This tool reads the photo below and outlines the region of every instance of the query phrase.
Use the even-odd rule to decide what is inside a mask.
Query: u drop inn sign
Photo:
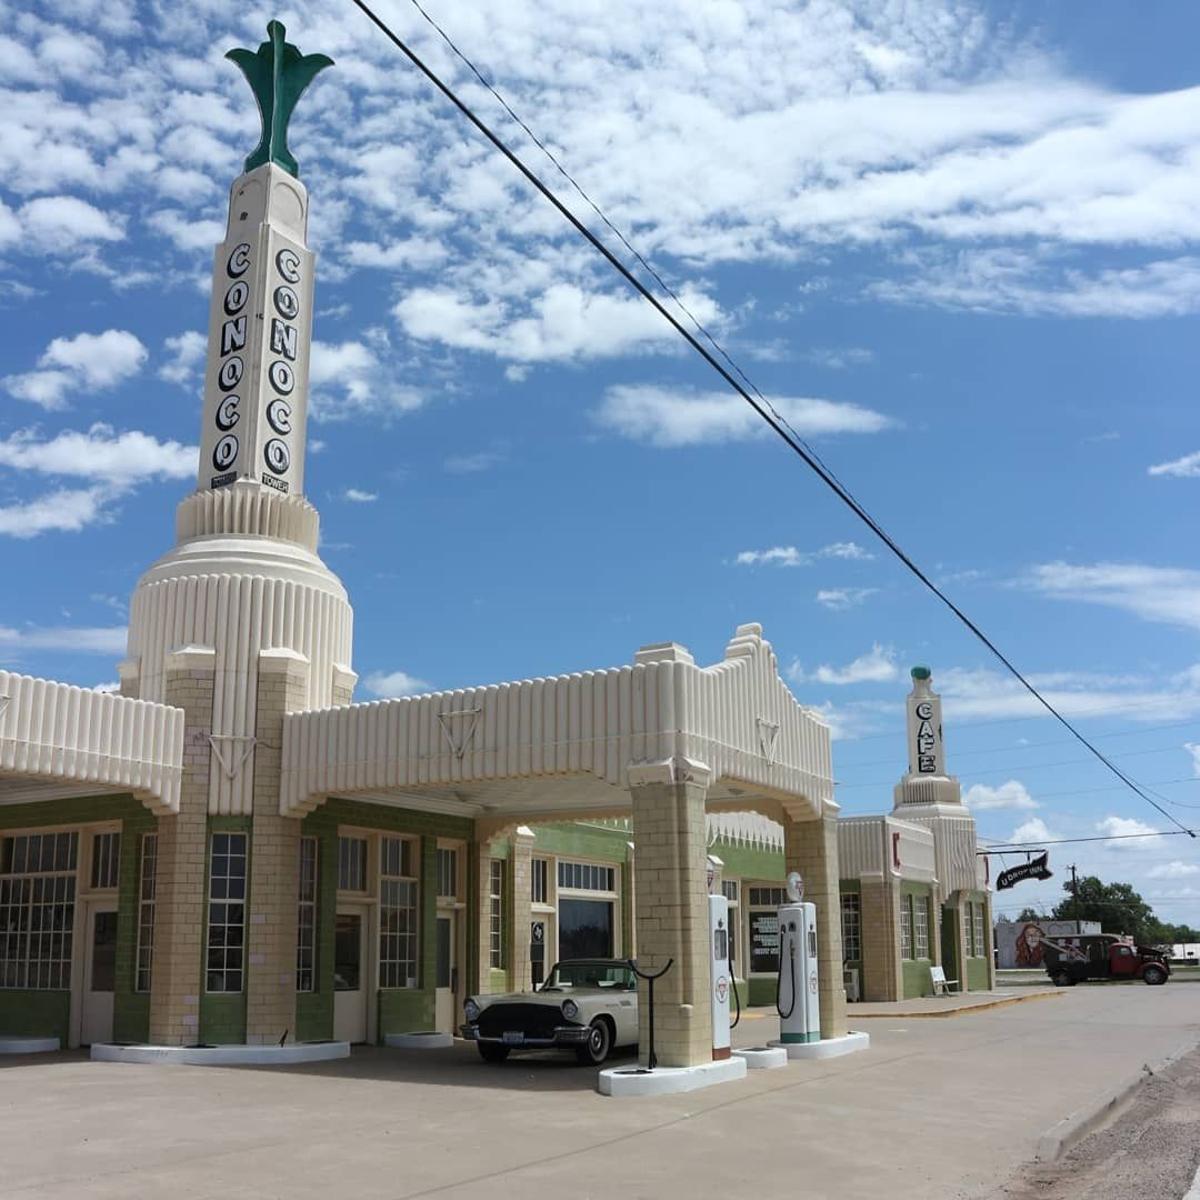
[[[1052,873],[1048,868],[1048,851],[1033,858],[1028,862],[1002,871],[998,876],[996,882],[996,890],[1004,890],[1012,887],[1016,884],[1028,879],[1046,880],[1052,877]]]

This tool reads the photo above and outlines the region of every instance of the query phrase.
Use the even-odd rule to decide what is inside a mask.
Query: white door
[[[117,928],[117,909],[115,903],[91,904],[88,910],[84,981],[82,1003],[80,1042],[85,1045],[112,1041],[113,1025]]]
[[[440,1032],[455,1034],[458,1011],[457,923],[455,913],[438,913],[436,925],[436,945],[437,951],[435,1005],[436,1028]]]
[[[368,1034],[368,994],[366,939],[366,913],[362,908],[339,910],[336,915],[335,935],[334,1012],[334,1040],[355,1043],[366,1042]]]

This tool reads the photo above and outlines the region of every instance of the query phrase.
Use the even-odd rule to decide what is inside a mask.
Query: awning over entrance
[[[142,800],[156,813],[178,812],[183,753],[184,711],[175,708],[0,670],[0,804],[22,803],[71,795],[129,793]]]
[[[819,815],[833,797],[829,728],[817,715],[798,704],[779,675],[776,657],[757,624],[739,626],[720,663],[700,668],[686,649],[671,642],[639,649],[634,665],[287,715],[284,726],[280,812],[297,817],[317,807],[329,794],[423,807],[450,808],[465,815],[550,814],[627,810],[630,767],[689,760],[706,765],[711,773],[710,806],[753,809],[765,798],[803,819]]]

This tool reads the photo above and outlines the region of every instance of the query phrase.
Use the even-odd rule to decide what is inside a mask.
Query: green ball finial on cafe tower
[[[245,172],[269,162],[275,163],[297,178],[299,166],[287,147],[287,127],[300,96],[320,71],[333,65],[333,60],[324,54],[302,55],[296,46],[285,41],[286,30],[282,22],[272,21],[267,26],[268,40],[260,45],[256,53],[240,47],[229,51],[225,55],[241,69],[253,91],[258,105],[262,126],[260,142],[245,161]]]
[[[931,679],[931,671],[929,667],[922,665],[917,665],[912,668],[910,672],[911,678],[915,681],[921,681]]]

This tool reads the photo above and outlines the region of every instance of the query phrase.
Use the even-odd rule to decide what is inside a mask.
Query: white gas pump
[[[709,940],[712,1030],[712,1056],[714,1060],[728,1059],[731,1053],[730,1018],[730,991],[734,986],[729,958],[729,905],[725,895],[709,894],[708,899],[710,936]]]
[[[777,986],[776,1004],[780,1019],[780,1041],[785,1044],[820,1041],[819,988],[815,904],[803,902],[803,882],[798,872],[791,872],[787,880],[788,903],[781,905],[778,911],[779,935],[779,970]]]

